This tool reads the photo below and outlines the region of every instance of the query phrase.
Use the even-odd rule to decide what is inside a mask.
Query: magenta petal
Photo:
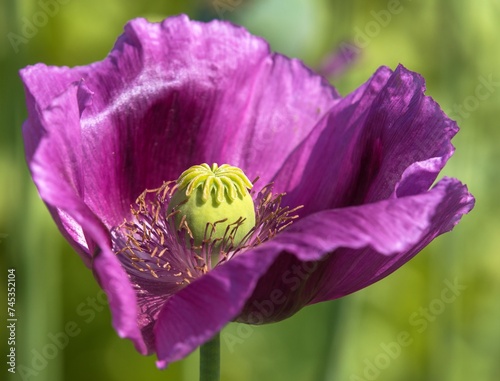
[[[251,300],[264,301],[276,290],[280,290],[288,299],[275,306],[266,317],[269,321],[281,320],[293,314],[305,305],[341,297],[374,283],[394,271],[409,260],[435,237],[448,231],[458,222],[462,215],[469,212],[474,204],[474,200],[465,187],[458,180],[445,178],[438,183],[431,191],[417,195],[380,201],[376,203],[319,212],[297,222],[265,246],[269,250],[293,253],[297,259],[286,256],[280,256],[256,287]],[[249,321],[250,314],[258,312],[252,302],[248,302],[238,320]]]
[[[328,234],[320,228],[318,233],[303,235],[308,241],[300,243],[301,247],[321,247],[335,243],[336,250],[328,258],[324,266],[308,280],[308,287],[313,287],[317,293],[310,303],[338,298],[363,288],[387,276],[409,260],[439,235],[449,231],[457,224],[461,217],[473,208],[474,200],[465,186],[455,179],[444,178],[431,190],[422,194],[395,199],[391,199],[355,207],[322,212],[311,216],[303,221],[309,225],[320,223],[332,232]]]
[[[325,211],[307,217],[296,223],[272,240],[214,270],[173,296],[165,305],[159,316],[155,331],[159,366],[164,367],[169,363],[183,357],[208,340],[228,322],[240,314],[237,320],[256,323],[255,317],[267,311],[265,322],[278,321],[290,316],[307,304],[337,298],[365,287],[387,275],[402,265],[438,235],[450,230],[473,206],[473,200],[465,186],[452,179],[444,179],[428,193],[354,207]],[[298,263],[293,257],[303,262],[322,261],[302,267],[312,272],[301,279],[303,284],[299,285],[288,276],[293,270],[291,263]],[[277,291],[284,300],[272,308],[263,307]]]
[[[83,257],[86,263],[93,266],[101,285],[108,295],[113,313],[113,325],[122,337],[127,337],[132,339],[141,353],[147,353],[136,323],[137,312],[135,295],[125,272],[111,249],[109,231],[84,202],[82,175],[83,158],[81,154],[80,115],[88,101],[88,91],[84,85],[75,83],[65,92],[55,99],[43,112],[43,117],[39,119],[39,131],[43,131],[36,150],[33,154],[30,166],[33,178],[38,188],[40,195],[47,204],[61,230]],[[26,123],[24,133],[29,145],[33,124]],[[92,258],[92,252],[100,252],[96,257]],[[45,169],[51,167],[50,171]]]
[[[64,91],[71,82],[82,79],[93,94],[91,103],[82,113],[81,154],[85,156],[85,164],[80,170],[85,181],[83,186],[86,202],[109,227],[118,224],[129,214],[129,206],[143,190],[158,187],[164,180],[175,180],[187,167],[204,162],[228,163],[241,167],[252,179],[260,175],[262,185],[269,181],[279,169],[290,152],[296,148],[338,96],[333,88],[299,62],[271,53],[266,42],[241,28],[225,22],[202,23],[190,21],[185,15],[166,19],[163,23],[150,23],[141,18],[130,22],[107,59],[91,65],[69,69],[38,65],[26,68],[21,73],[33,109],[43,110],[54,96]],[[29,123],[36,124],[36,115],[31,115]]]
[[[129,279],[117,257],[110,247],[103,247],[101,251],[97,253],[93,261],[93,267],[94,273],[100,285],[108,296],[109,304],[112,314],[114,328],[120,337],[132,340],[137,351],[144,355],[152,353],[146,344],[137,322],[138,309],[137,308],[137,301],[135,292],[132,288]]]
[[[23,127],[23,131],[29,163],[33,179],[43,200],[47,203],[49,208],[61,231],[80,254],[87,265],[90,265],[91,249],[85,238],[86,234],[97,237],[103,242],[109,242],[107,230],[95,215],[82,200],[81,167],[82,158],[80,148],[80,114],[85,106],[89,93],[85,86],[75,83],[43,110],[41,116],[36,114],[42,112],[34,107],[30,110],[30,117]],[[80,226],[88,227],[84,232]]]
[[[374,203],[351,207],[328,210],[312,214],[297,222],[270,242],[269,245],[278,246],[282,250],[295,253],[301,260],[319,260],[318,254],[312,255],[313,252],[319,253],[331,251],[340,247],[359,248],[369,246],[381,254],[390,255],[406,250],[420,240],[429,229],[438,229],[440,234],[450,230],[457,222],[458,217],[468,212],[473,207],[473,201],[465,186],[455,179],[443,178],[437,185],[427,192],[412,196],[384,200]],[[439,224],[433,225],[436,220]]]
[[[280,256],[259,282],[250,300],[237,320],[245,322],[251,321],[250,315],[263,312],[255,309],[279,290],[288,299],[267,308],[266,318],[268,322],[281,320],[293,314],[305,305],[321,301],[335,299],[356,291],[381,279],[394,271],[409,260],[435,237],[448,231],[458,222],[462,215],[469,212],[474,204],[474,200],[464,185],[453,179],[443,179],[431,191],[419,195],[381,201],[377,203],[320,212],[307,217],[293,225],[265,247],[269,250],[294,253],[296,257]]]
[[[155,327],[156,349],[158,360],[157,365],[162,368],[166,367],[170,363],[182,358],[210,339],[240,312],[245,302],[251,294],[259,278],[273,262],[278,253],[257,253],[247,252],[218,267],[179,292],[166,302],[159,316]]]
[[[425,89],[424,80],[418,75],[400,66],[393,72],[387,68],[380,68],[367,83],[339,102],[293,154],[289,158],[276,179],[279,189],[287,189],[289,205],[304,204],[303,215],[324,209],[355,205],[376,201],[391,197],[397,185],[399,196],[417,194],[428,189],[453,152],[450,141],[458,129],[455,122],[449,119],[432,99],[424,94]]]
[[[424,209],[416,215],[427,216],[426,220],[407,220],[408,226],[422,224],[414,230],[420,230],[419,240],[413,240],[401,235],[409,229],[393,223],[386,218],[384,230],[392,228],[393,232],[387,232],[402,243],[391,256],[378,254],[385,254],[378,243],[360,250],[355,251],[347,249],[338,250],[329,258],[328,263],[316,280],[319,292],[311,303],[338,298],[354,292],[378,281],[391,273],[407,262],[432,241],[436,237],[451,230],[459,221],[461,217],[473,208],[475,200],[464,185],[455,179],[445,178],[438,183],[432,190],[424,194],[406,197],[396,200],[408,200],[412,203],[407,207]]]

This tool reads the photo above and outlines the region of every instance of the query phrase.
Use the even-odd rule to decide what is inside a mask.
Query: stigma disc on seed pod
[[[171,198],[168,209],[168,213],[175,212],[175,223],[178,230],[183,222],[187,224],[196,246],[209,239],[217,246],[221,244],[223,240],[232,240],[225,245],[235,246],[240,243],[255,225],[255,213],[253,199],[248,191],[253,186],[241,169],[225,164],[219,166],[214,163],[211,167],[206,163],[193,166],[182,173],[177,181],[177,187]]]

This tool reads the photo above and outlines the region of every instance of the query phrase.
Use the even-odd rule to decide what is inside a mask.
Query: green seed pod
[[[233,246],[238,245],[247,234],[255,225],[255,213],[253,200],[247,189],[251,189],[253,185],[245,175],[241,169],[225,164],[219,167],[216,163],[211,166],[205,164],[195,165],[183,172],[177,181],[177,188],[173,194],[167,212],[178,211],[174,218],[178,230],[184,218],[194,238],[194,243],[197,247],[206,239],[217,240],[216,247],[220,244],[222,239],[230,237]],[[215,231],[210,231],[215,223]],[[237,231],[233,230],[237,225]]]

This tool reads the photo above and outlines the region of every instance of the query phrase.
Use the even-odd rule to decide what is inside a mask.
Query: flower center
[[[225,164],[219,167],[216,163],[209,167],[207,163],[193,166],[182,173],[177,182],[177,187],[169,203],[168,213],[175,213],[176,228],[180,229],[184,223],[189,229],[195,246],[199,246],[204,242],[211,241],[218,250],[222,244],[233,247],[239,245],[255,225],[255,213],[253,200],[247,189],[251,189],[253,185],[245,175],[241,169]]]
[[[282,194],[273,195],[272,184],[265,185],[258,194],[250,194],[247,189],[251,188],[252,184],[240,169],[226,165],[214,166],[203,164],[184,171],[176,182],[165,182],[157,189],[145,190],[137,199],[131,210],[132,218],[112,229],[113,250],[120,260],[139,293],[169,294],[244,251],[259,245],[273,237],[292,223],[300,206],[295,208],[281,207]]]

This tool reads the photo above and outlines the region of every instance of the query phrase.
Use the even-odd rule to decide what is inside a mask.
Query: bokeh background
[[[128,19],[141,16],[158,21],[172,14],[185,13],[198,20],[222,18],[244,25],[253,33],[267,38],[274,50],[301,59],[312,68],[319,68],[323,59],[336,50],[346,53],[356,46],[357,59],[342,73],[328,78],[345,95],[367,80],[380,64],[395,68],[398,63],[421,73],[427,80],[427,91],[462,127],[454,141],[457,151],[442,174],[461,178],[477,198],[476,208],[451,233],[439,238],[407,265],[377,284],[341,300],[310,306],[285,322],[259,327],[230,324],[222,333],[222,380],[324,381],[337,380],[441,380],[500,380],[500,315],[499,194],[500,26],[500,1],[494,0],[471,2],[456,0],[375,0],[355,1],[331,0],[203,0],[184,2],[175,1],[87,0],[1,0],[0,5],[0,243],[1,379],[48,381],[73,380],[197,380],[199,356],[196,352],[162,372],[155,368],[155,356],[143,357],[136,353],[130,341],[119,339],[111,327],[107,304],[91,274],[60,235],[33,186],[24,160],[21,126],[26,115],[23,90],[17,72],[19,68],[38,62],[56,65],[81,65],[105,58]],[[7,268],[17,268],[17,374],[8,374],[5,359],[7,343],[5,324]],[[64,331],[74,334],[64,341]],[[26,26],[35,22],[36,31]]]

